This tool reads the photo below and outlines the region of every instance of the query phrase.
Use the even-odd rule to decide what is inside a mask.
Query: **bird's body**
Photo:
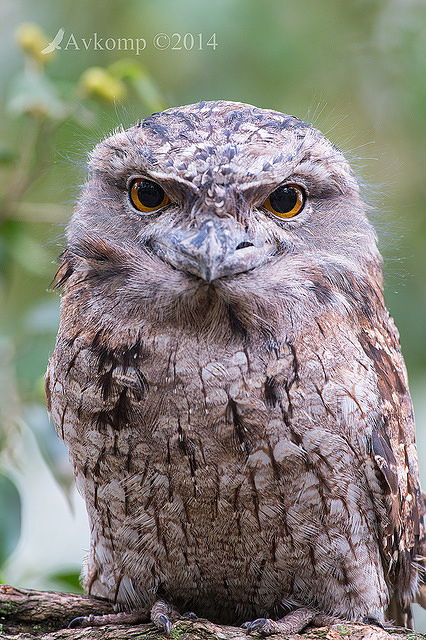
[[[158,599],[218,622],[235,624],[261,617],[277,619],[298,606],[355,621],[369,616],[383,622],[391,600],[406,613],[417,589],[418,571],[414,562],[424,532],[411,403],[396,330],[383,302],[380,260],[373,231],[366,218],[355,181],[342,155],[318,131],[291,117],[237,103],[217,102],[188,106],[158,114],[127,131],[118,132],[97,147],[91,159],[92,175],[69,226],[68,243],[56,281],[64,286],[59,337],[48,369],[47,394],[56,430],[69,446],[78,486],[86,502],[91,526],[91,547],[83,576],[88,592],[107,597],[121,609],[148,613]]]

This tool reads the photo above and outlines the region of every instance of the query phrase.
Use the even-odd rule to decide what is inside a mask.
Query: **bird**
[[[81,574],[86,593],[109,599],[116,613],[76,618],[75,626],[153,621],[168,636],[176,619],[199,616],[219,624],[244,625],[247,634],[266,636],[339,621],[411,624],[411,603],[420,597],[425,536],[412,406],[398,332],[384,302],[382,260],[357,180],[343,153],[311,124],[279,112],[233,101],[217,100],[176,107],[149,116],[128,129],[121,127],[96,146],[89,156],[88,174],[67,229],[67,237],[54,282],[61,293],[60,327],[46,375],[47,408],[58,434],[67,444],[79,492],[85,500],[90,526],[90,548]]]

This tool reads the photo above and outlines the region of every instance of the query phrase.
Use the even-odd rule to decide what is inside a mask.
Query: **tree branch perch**
[[[156,629],[153,624],[142,624],[135,626],[122,626],[110,625],[94,628],[68,629],[69,622],[76,616],[93,614],[98,615],[112,613],[113,609],[110,603],[105,600],[89,596],[65,593],[19,589],[6,585],[0,585],[0,640],[7,640],[102,640],[164,640],[163,634]],[[330,627],[309,629],[301,635],[283,636],[272,636],[295,640],[423,640],[426,636],[404,629],[392,629],[386,630],[373,626],[343,623]],[[196,620],[181,620],[173,625],[171,636],[173,640],[248,640],[244,630],[237,627],[217,625],[202,619]]]

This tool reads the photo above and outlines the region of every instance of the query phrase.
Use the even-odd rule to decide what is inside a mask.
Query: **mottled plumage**
[[[120,130],[97,146],[90,157],[90,175],[68,228],[68,241],[55,282],[63,289],[60,330],[47,374],[47,401],[57,431],[69,446],[78,488],[86,501],[91,531],[90,549],[83,573],[87,592],[109,598],[124,614],[117,620],[149,619],[151,608],[154,621],[168,631],[170,619],[188,610],[217,622],[237,624],[263,617],[248,629],[266,634],[291,627],[271,624],[290,610],[301,608],[299,628],[311,620],[319,624],[326,614],[352,620],[406,616],[418,587],[419,570],[415,561],[424,535],[412,409],[397,331],[383,302],[381,260],[356,182],[342,154],[315,129],[293,117],[239,103],[207,102],[157,113],[127,131]],[[293,215],[274,213],[273,203],[288,209],[298,196]],[[140,199],[151,205],[140,210]]]

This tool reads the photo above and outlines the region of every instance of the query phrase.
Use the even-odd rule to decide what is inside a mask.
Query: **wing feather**
[[[386,521],[381,523],[382,556],[393,594],[389,615],[399,623],[409,624],[411,620],[410,607],[414,595],[419,589],[419,582],[424,572],[418,561],[419,550],[426,544],[423,519],[424,507],[419,481],[418,463],[415,442],[414,418],[405,365],[400,349],[398,332],[391,318],[383,305],[375,322],[363,327],[360,338],[361,345],[373,364],[376,373],[379,397],[379,413],[371,434],[371,454],[375,462],[376,472],[382,483],[387,515]]]

